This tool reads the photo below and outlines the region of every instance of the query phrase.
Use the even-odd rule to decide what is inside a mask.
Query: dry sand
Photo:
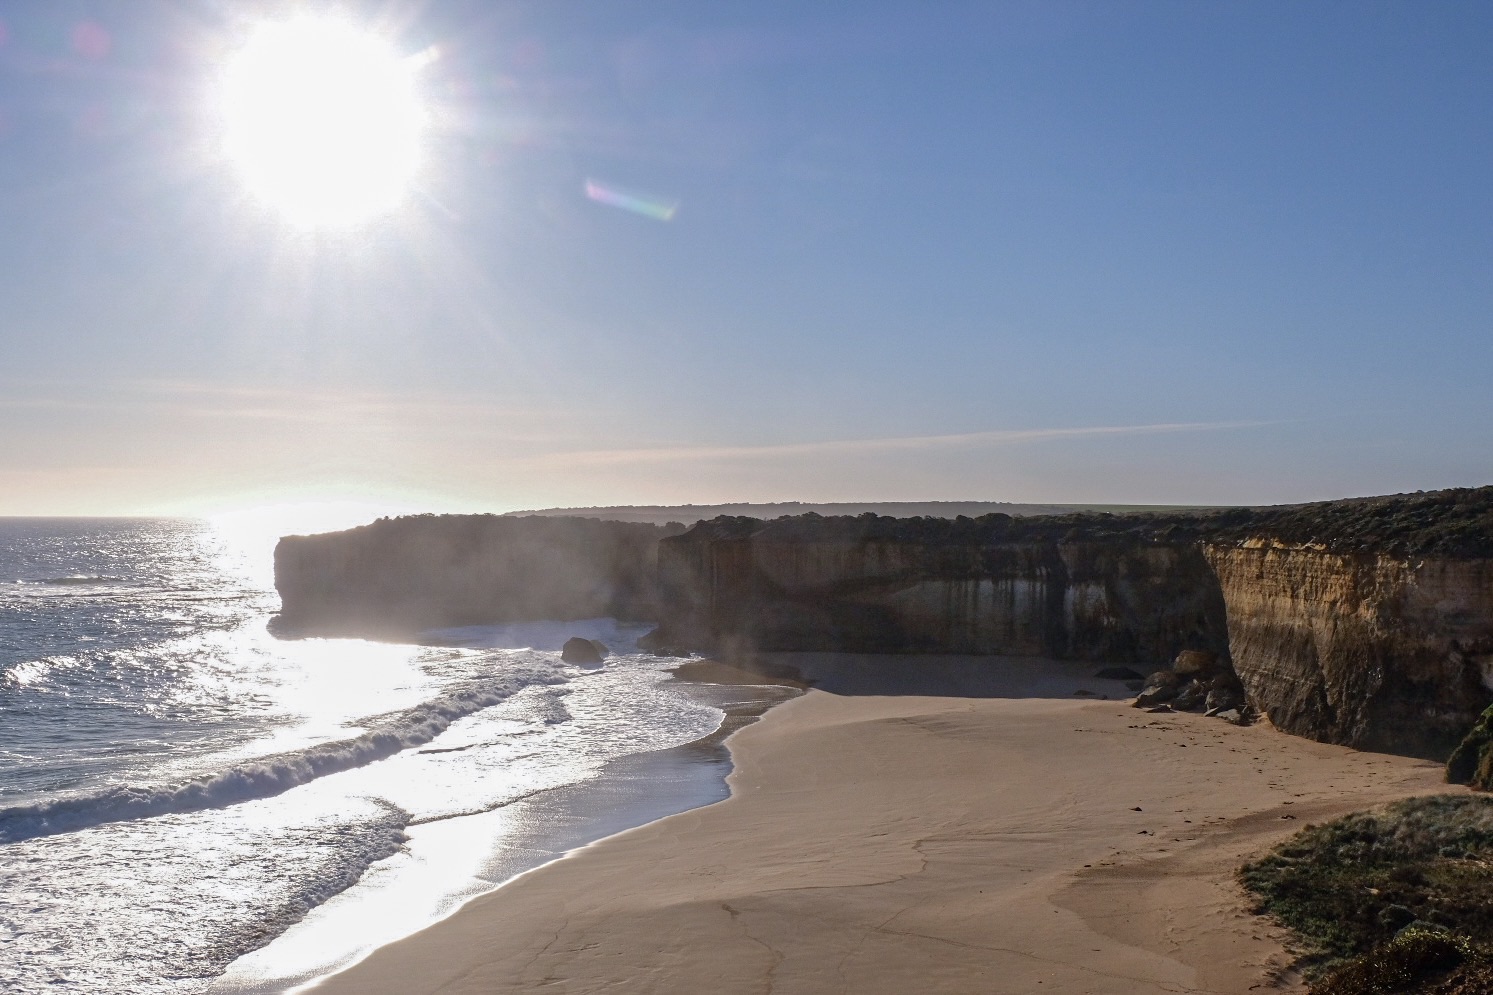
[[[609,838],[523,876],[317,986],[316,995],[531,992],[1034,993],[1244,992],[1296,988],[1280,931],[1250,913],[1232,874],[1241,861],[1307,824],[1406,795],[1445,790],[1439,766],[1405,758],[1357,752],[1190,714],[1152,714],[1072,692],[1124,693],[1117,683],[1088,679],[1094,668],[1043,661],[779,656],[819,678],[820,686],[732,736],[731,799]],[[910,693],[909,672],[943,697]]]

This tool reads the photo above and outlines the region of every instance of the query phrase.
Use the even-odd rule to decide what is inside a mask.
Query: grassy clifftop
[[[1268,507],[1157,513],[1082,513],[1021,518],[995,512],[974,518],[894,518],[873,514],[827,517],[812,513],[769,520],[727,515],[695,525],[679,542],[748,538],[789,541],[875,541],[941,543],[1073,542],[1130,540],[1138,542],[1236,542],[1261,538],[1293,544],[1315,544],[1337,553],[1361,552],[1463,559],[1493,557],[1493,490],[1493,486]]]

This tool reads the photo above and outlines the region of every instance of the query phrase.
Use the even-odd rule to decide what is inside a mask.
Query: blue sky
[[[355,501],[392,509],[497,510],[548,505],[783,500],[970,500],[1254,504],[1493,482],[1493,8],[1481,3],[894,3],[432,2],[335,7],[406,53],[438,51],[419,79],[433,120],[418,188],[399,211],[348,231],[299,232],[247,194],[216,143],[213,82],[253,24],[319,4],[0,2],[0,514],[207,512],[268,502]],[[588,181],[678,207],[662,221],[586,197]]]

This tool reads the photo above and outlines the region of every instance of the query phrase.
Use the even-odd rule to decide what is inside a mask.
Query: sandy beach
[[[1233,993],[1299,990],[1281,932],[1251,913],[1232,876],[1240,862],[1305,825],[1406,795],[1447,790],[1438,764],[1317,744],[1259,725],[1243,728],[1193,714],[1147,714],[1122,702],[1123,684],[1091,678],[1096,667],[1025,659],[899,658],[793,654],[772,658],[814,679],[816,687],[731,736],[730,799],[616,835],[534,870],[315,987],[318,995],[529,992],[768,992]]]

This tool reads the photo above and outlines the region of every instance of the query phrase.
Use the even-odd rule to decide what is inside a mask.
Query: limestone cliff
[[[1285,731],[1343,745],[1444,757],[1493,699],[1493,487],[1188,515],[1081,515],[1015,520],[1000,514],[957,520],[795,517],[769,522],[720,517],[660,544],[663,622],[655,638],[659,646],[688,649],[835,650],[1015,654],[1162,664],[1183,648],[1213,649],[1231,661],[1255,705]]]
[[[1261,537],[1234,545],[1206,544],[1203,552],[1217,576],[1226,610],[1232,661],[1252,700],[1280,729],[1321,740],[1364,748],[1445,757],[1493,698],[1493,560],[1386,555],[1370,551],[1333,553],[1317,545],[1295,545]]]
[[[582,519],[512,518],[487,515],[445,515],[386,519],[344,532],[282,538],[275,549],[275,579],[283,606],[274,626],[283,634],[406,635],[436,627],[523,620],[557,620],[607,616],[644,621],[657,617],[656,558],[658,540],[683,528]]]
[[[276,578],[283,602],[281,631],[390,635],[465,623],[610,615],[661,623],[652,645],[677,650],[833,650],[1033,655],[1163,665],[1183,649],[1208,649],[1231,661],[1255,706],[1286,731],[1334,743],[1444,757],[1493,697],[1493,487],[1281,507],[1186,514],[1081,514],[1026,518],[997,514],[955,519],[797,516],[772,521],[724,516],[691,528],[577,519],[450,516],[387,520],[343,533],[283,539],[276,553]]]
[[[1171,543],[1162,538],[1112,537],[1071,527],[1021,527],[1002,515],[970,519],[897,521],[869,515],[854,519],[805,516],[766,523],[751,519],[718,519],[661,543],[659,567],[665,613],[658,644],[697,649],[822,650],[1044,655],[1067,658],[1161,663],[1187,647],[1227,652],[1223,608],[1208,565],[1196,543]]]

